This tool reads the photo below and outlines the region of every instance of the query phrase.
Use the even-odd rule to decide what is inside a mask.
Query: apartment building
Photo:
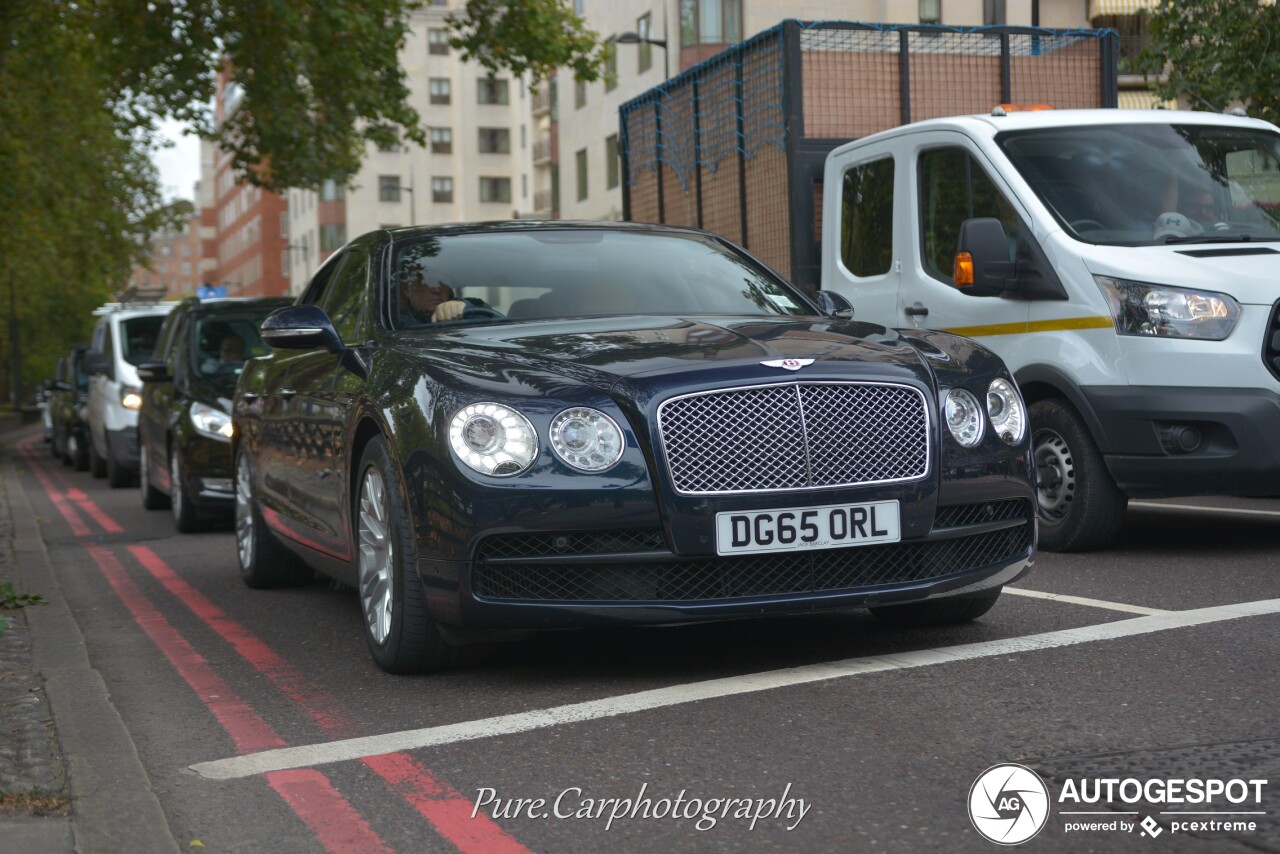
[[[498,220],[534,216],[538,195],[533,181],[536,99],[521,81],[503,73],[490,80],[482,67],[464,62],[448,44],[447,14],[461,7],[463,0],[437,0],[413,12],[401,59],[410,92],[410,101],[426,125],[429,143],[424,147],[407,142],[381,149],[371,144],[360,171],[345,185],[338,175],[317,191],[291,190],[288,194],[288,246],[286,250],[291,292],[298,293],[319,264],[349,239],[376,228],[450,222]],[[545,104],[546,88],[539,94]]]
[[[120,293],[132,293],[168,299],[179,298],[193,293],[200,284],[204,257],[200,223],[200,210],[187,201],[181,199],[170,206],[183,216],[177,225],[161,229],[152,235],[148,262],[133,267],[126,287]]]

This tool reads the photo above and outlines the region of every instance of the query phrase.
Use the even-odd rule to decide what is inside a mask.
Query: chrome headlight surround
[[[525,416],[513,408],[493,402],[479,402],[464,407],[451,417],[449,432],[449,442],[454,453],[466,466],[479,473],[499,477],[510,477],[524,472],[532,465],[538,454],[537,436],[531,424]]]
[[[573,468],[586,472],[597,473],[610,469],[620,460],[625,448],[625,436],[615,421],[605,413],[589,407],[574,407],[562,411],[552,420],[549,429],[550,444],[556,455]]]
[[[229,441],[233,435],[233,424],[231,415],[220,408],[208,405],[197,401],[192,403],[189,410],[189,419],[196,432],[203,436],[221,441]]]
[[[983,409],[974,395],[964,388],[953,388],[948,393],[944,408],[944,419],[953,438],[962,446],[968,448],[976,447],[982,440],[985,430],[985,420],[983,416]]]
[[[997,377],[989,386],[986,397],[986,411],[994,431],[1006,444],[1013,445],[1018,444],[1026,434],[1027,426],[1026,406],[1016,386],[1006,379]]]
[[[1095,280],[1108,299],[1117,334],[1142,337],[1164,337],[1216,341],[1226,339],[1234,329],[1241,314],[1240,304],[1226,293],[1139,282],[1096,275]]]

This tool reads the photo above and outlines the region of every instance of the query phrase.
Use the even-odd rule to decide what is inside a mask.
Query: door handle
[[[923,317],[929,315],[929,309],[917,301],[913,305],[904,307],[904,313],[909,316],[916,317]]]
[[[297,393],[295,389],[286,387],[279,389],[280,396],[286,399],[290,399],[294,397]]]

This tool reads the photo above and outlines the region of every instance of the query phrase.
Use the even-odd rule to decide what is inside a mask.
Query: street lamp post
[[[627,31],[611,37],[607,41],[617,44],[647,44],[657,46],[663,49],[664,55],[664,80],[669,79],[669,66],[668,43],[666,39],[655,39],[644,37],[633,31]]]

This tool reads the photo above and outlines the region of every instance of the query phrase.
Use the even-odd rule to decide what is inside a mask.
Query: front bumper
[[[554,628],[609,624],[663,624],[893,604],[971,593],[1011,583],[1030,568],[1035,542],[1034,503],[1024,497],[939,508],[931,534],[897,543],[838,549],[731,557],[708,555],[680,556],[667,549],[661,529],[500,534],[482,539],[473,561],[419,560],[419,567],[434,617],[445,624],[481,628]]]
[[[1264,497],[1280,495],[1280,395],[1266,389],[1149,387],[1118,386],[1082,389],[1103,430],[1098,440],[1110,473],[1121,490],[1132,497],[1169,497],[1196,494],[1212,494]]]

